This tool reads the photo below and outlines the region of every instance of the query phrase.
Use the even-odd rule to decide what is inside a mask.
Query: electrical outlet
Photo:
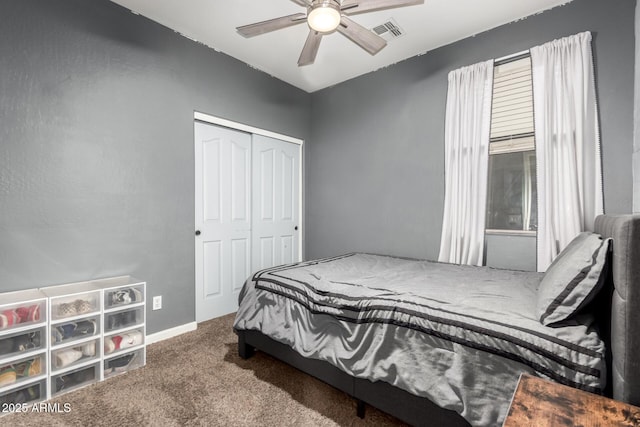
[[[158,310],[162,309],[162,296],[154,296],[153,299],[153,310]]]

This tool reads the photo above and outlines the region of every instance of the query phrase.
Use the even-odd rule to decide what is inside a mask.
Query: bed
[[[367,403],[416,426],[428,420],[430,425],[499,425],[504,417],[520,373],[543,376],[568,385],[635,404],[640,403],[640,362],[634,356],[640,349],[640,310],[633,309],[638,305],[640,280],[640,216],[604,216],[596,218],[595,228],[599,241],[592,236],[583,237],[600,245],[590,261],[575,276],[582,280],[588,276],[598,283],[589,292],[589,297],[575,304],[566,317],[556,295],[540,311],[540,296],[547,289],[553,267],[544,274],[454,265],[368,254],[355,253],[261,270],[248,279],[240,295],[240,305],[234,325],[240,357],[249,358],[256,349],[269,354],[340,389],[358,401],[358,415],[362,417]],[[559,293],[569,304],[578,288],[573,281]],[[561,321],[552,323],[559,313]]]

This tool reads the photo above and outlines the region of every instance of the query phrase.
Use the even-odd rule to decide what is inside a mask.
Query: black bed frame
[[[606,395],[635,405],[640,405],[640,317],[640,241],[640,215],[604,215],[596,218],[595,231],[605,237],[612,237],[613,244],[606,284],[592,308],[598,318],[609,353],[607,360],[607,382]],[[412,425],[449,426],[469,426],[468,422],[456,412],[439,407],[426,398],[416,396],[382,381],[375,382],[350,376],[327,362],[303,357],[288,346],[278,342],[255,330],[236,330],[238,337],[238,350],[241,358],[248,359],[258,350],[270,355],[346,393],[357,401],[357,415],[364,419],[366,403]]]

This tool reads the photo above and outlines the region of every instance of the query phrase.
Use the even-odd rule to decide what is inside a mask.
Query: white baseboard
[[[189,323],[175,327],[163,330],[146,336],[146,344],[148,345],[168,339],[188,332],[195,331],[197,328],[197,324],[194,320],[194,322]]]

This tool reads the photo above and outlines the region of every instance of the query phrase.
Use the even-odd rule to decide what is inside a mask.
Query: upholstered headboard
[[[636,405],[640,405],[640,215],[603,215],[596,218],[594,231],[605,237],[612,237],[612,250],[610,277],[613,285],[610,310],[611,322],[610,326],[611,356],[609,377],[612,387],[613,398]]]

